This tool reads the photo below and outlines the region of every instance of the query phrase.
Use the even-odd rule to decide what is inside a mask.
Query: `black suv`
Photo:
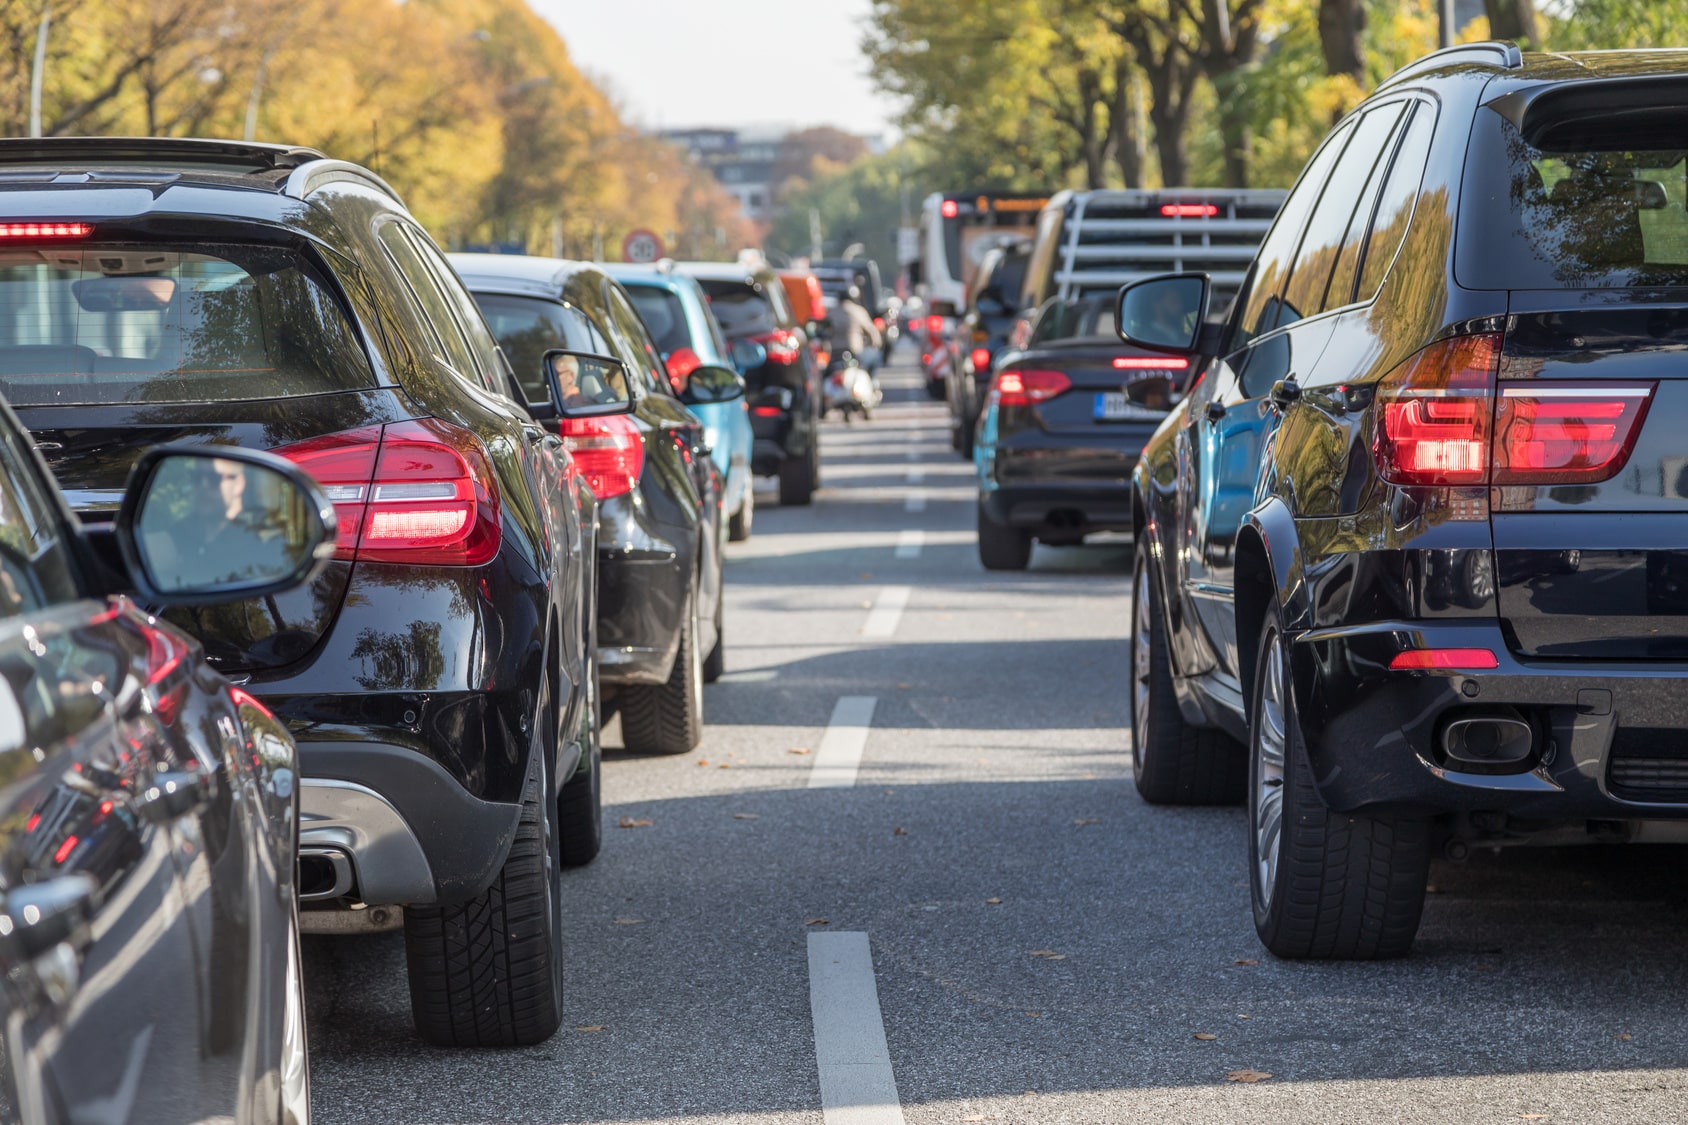
[[[778,275],[764,265],[733,263],[688,262],[676,264],[677,271],[698,280],[737,357],[750,344],[756,362],[744,361],[742,369],[748,393],[753,434],[752,471],[758,475],[777,475],[781,505],[808,505],[819,482],[820,376],[801,326],[796,321]]]
[[[1680,118],[1688,107],[1688,65],[1676,51],[1523,56],[1513,44],[1482,43],[1436,53],[1396,74],[1333,130],[1286,201],[1223,327],[1204,326],[1205,276],[1154,279],[1122,289],[1117,320],[1132,343],[1194,352],[1193,387],[1145,451],[1135,477],[1136,562],[1132,705],[1137,786],[1151,802],[1223,801],[1248,795],[1249,864],[1256,929],[1278,956],[1369,958],[1406,953],[1419,923],[1430,856],[1537,839],[1681,840],[1688,825],[1688,461],[1678,429],[1688,417],[1688,260]]]
[[[583,861],[597,850],[597,715],[591,650],[593,529],[566,450],[536,422],[469,294],[390,188],[366,170],[302,148],[208,141],[72,139],[0,142],[0,212],[7,232],[52,224],[51,237],[0,237],[0,387],[86,523],[109,519],[131,467],[147,446],[164,441],[272,449],[324,485],[340,517],[336,557],[308,588],[225,606],[171,606],[162,615],[199,638],[213,666],[238,679],[294,731],[303,768],[300,889],[306,929],[341,929],[397,914],[352,906],[403,906],[415,1023],[428,1041],[469,1046],[533,1042],[551,1034],[561,1016],[559,861]]]

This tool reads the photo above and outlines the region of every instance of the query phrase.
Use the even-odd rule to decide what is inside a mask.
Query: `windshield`
[[[702,280],[701,284],[722,327],[729,336],[740,336],[762,334],[778,330],[780,326],[773,306],[764,295],[750,285],[742,282]]]
[[[1457,272],[1461,284],[1475,289],[1534,289],[1688,285],[1688,156],[1677,128],[1612,130],[1609,147],[1589,130],[1545,132],[1538,147],[1496,111],[1481,112],[1470,143],[1463,212],[1458,234]]]
[[[276,248],[221,246],[83,245],[0,250],[0,392],[15,405],[202,402],[287,397],[369,387],[374,378],[357,335],[330,290],[299,254]]]

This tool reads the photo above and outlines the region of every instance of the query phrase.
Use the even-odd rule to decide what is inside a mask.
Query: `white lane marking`
[[[894,635],[911,592],[911,586],[888,586],[881,590],[861,630],[863,636],[876,637],[890,637]]]
[[[925,531],[917,529],[900,531],[894,553],[895,558],[916,558],[920,556],[925,540]]]
[[[881,1014],[868,935],[863,932],[809,933],[808,952],[812,1014],[824,1125],[905,1125]]]
[[[918,484],[924,481],[925,474],[923,468],[915,467],[911,467],[907,473],[907,481],[911,484]]]
[[[808,788],[845,788],[854,786],[876,704],[876,696],[844,696],[838,700],[815,756],[807,784]]]
[[[924,512],[927,505],[927,496],[924,490],[915,489],[907,496],[905,502],[905,510],[909,512]]]
[[[919,460],[922,456],[922,451],[917,448],[911,446],[907,451],[906,455],[908,460],[914,461]]]
[[[719,677],[717,682],[724,683],[760,683],[773,681],[778,678],[779,673],[777,669],[758,669],[727,673]]]

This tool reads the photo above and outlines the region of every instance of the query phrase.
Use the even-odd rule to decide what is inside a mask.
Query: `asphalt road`
[[[1439,866],[1414,956],[1385,965],[1275,962],[1255,941],[1244,880],[1244,812],[1148,808],[1130,785],[1125,684],[1129,543],[1038,550],[1024,575],[987,575],[975,560],[972,470],[949,451],[944,414],[902,369],[887,375],[888,400],[871,424],[827,423],[822,490],[811,508],[781,510],[764,491],[753,538],[728,556],[727,677],[706,691],[708,730],[702,749],[678,759],[628,756],[606,731],[607,845],[592,867],[564,876],[569,916],[566,1028],[542,1047],[498,1052],[437,1050],[418,1043],[411,1030],[400,936],[306,939],[314,1106],[319,1122],[741,1122],[822,1125],[822,1104],[870,1103],[826,1114],[826,1125],[974,1122],[1664,1122],[1688,1120],[1688,882],[1682,849],[1512,851]],[[1226,1080],[1239,1070],[1271,1074],[1253,1084]]]

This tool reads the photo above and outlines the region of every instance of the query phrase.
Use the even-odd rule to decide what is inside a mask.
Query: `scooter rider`
[[[830,313],[833,348],[845,350],[857,357],[861,365],[871,373],[875,372],[880,362],[883,339],[868,310],[863,306],[859,286],[850,285]]]

